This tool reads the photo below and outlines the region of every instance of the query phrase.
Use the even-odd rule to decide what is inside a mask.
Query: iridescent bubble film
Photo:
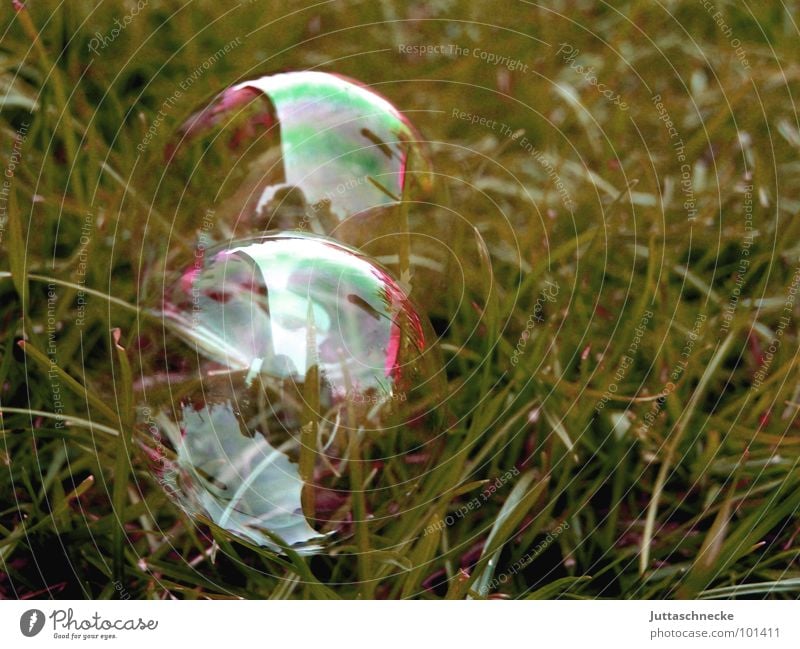
[[[427,158],[419,148],[420,136],[407,119],[385,98],[357,82],[335,74],[313,71],[280,73],[245,81],[229,87],[187,119],[165,151],[168,181],[165,190],[170,199],[180,196],[181,212],[191,214],[195,205],[213,206],[219,219],[237,236],[248,236],[268,230],[294,229],[324,234],[357,246],[376,236],[375,226],[387,232],[401,232],[404,224],[398,209],[412,182],[429,183]]]
[[[153,301],[139,344],[140,376],[139,415],[142,444],[160,484],[183,509],[198,519],[224,529],[246,541],[276,549],[283,543],[311,553],[330,541],[348,537],[357,518],[377,528],[403,512],[403,504],[436,458],[444,385],[440,355],[427,320],[388,272],[354,250],[315,235],[285,234],[250,238],[217,249],[199,250],[192,264],[169,277]]]

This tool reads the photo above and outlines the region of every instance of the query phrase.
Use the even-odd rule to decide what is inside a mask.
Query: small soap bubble
[[[165,149],[164,196],[180,199],[180,213],[191,216],[196,205],[211,206],[217,213],[218,223],[229,229],[224,236],[249,236],[272,230],[297,230],[326,235],[357,247],[375,238],[378,232],[397,233],[405,227],[398,209],[414,185],[424,187],[431,185],[428,157],[423,151],[420,135],[404,115],[385,98],[364,85],[340,75],[316,71],[296,71],[264,76],[232,85],[196,111],[184,122]]]

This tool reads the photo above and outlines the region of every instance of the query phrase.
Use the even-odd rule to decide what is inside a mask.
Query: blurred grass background
[[[0,597],[455,597],[796,597],[800,590],[798,310],[800,143],[797,3],[675,1],[491,3],[449,1],[176,3],[148,0],[139,11],[133,2],[5,4],[0,21],[0,156],[3,162],[0,262]],[[280,557],[215,535],[221,550],[212,561],[207,538],[179,514],[128,451],[132,412],[126,354],[135,318],[137,264],[148,200],[143,177],[157,173],[162,142],[197,104],[234,80],[259,73],[310,68],[339,72],[369,83],[407,114],[430,142],[441,182],[438,205],[423,212],[434,230],[449,208],[479,229],[485,240],[494,282],[486,304],[462,304],[449,327],[440,326],[457,422],[447,440],[452,463],[430,475],[418,495],[418,515],[371,539],[367,556]],[[461,509],[512,468],[516,475],[466,515]],[[462,261],[477,277],[490,277],[472,248]],[[156,123],[152,144],[142,156],[137,147]]]

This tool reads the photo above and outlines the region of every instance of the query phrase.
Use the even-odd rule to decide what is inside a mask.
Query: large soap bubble
[[[445,383],[439,351],[426,318],[387,271],[354,250],[316,235],[272,234],[198,252],[193,264],[165,280],[151,302],[139,346],[141,443],[161,485],[180,506],[197,519],[222,528],[246,541],[276,549],[283,543],[310,553],[334,539],[347,537],[360,512],[375,529],[399,515],[422,475],[436,461]]]

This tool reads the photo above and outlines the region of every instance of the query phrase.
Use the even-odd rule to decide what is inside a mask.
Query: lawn
[[[71,3],[4,1],[0,24],[0,477],[0,598],[636,598],[796,598],[800,592],[800,345],[800,116],[798,3],[668,0],[467,3],[459,0],[297,3],[257,0],[229,3],[160,1]],[[441,395],[434,418],[415,421],[406,434],[427,443],[428,463],[396,503],[353,498],[354,525],[319,552],[299,552],[276,537],[261,545],[240,539],[201,516],[189,516],[168,497],[139,449],[143,414],[138,390],[153,368],[139,364],[143,325],[152,302],[146,283],[166,276],[162,261],[190,253],[204,235],[217,244],[242,233],[215,192],[225,167],[198,165],[189,187],[163,153],[183,122],[211,97],[237,81],[289,70],[312,70],[351,76],[386,97],[422,134],[415,182],[386,220],[410,234],[372,245],[373,225],[357,222],[348,236],[392,273],[439,339]],[[406,475],[397,457],[385,466],[386,475]],[[377,527],[367,513],[389,511]],[[366,192],[356,181],[338,192]]]

